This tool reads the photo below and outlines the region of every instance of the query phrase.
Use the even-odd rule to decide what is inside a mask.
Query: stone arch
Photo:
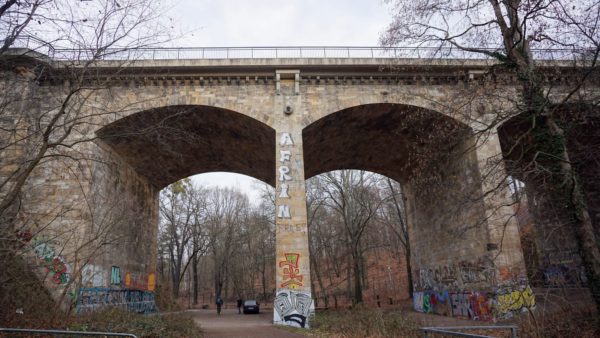
[[[350,91],[345,95],[340,95],[336,93],[325,93],[323,98],[307,103],[307,107],[310,112],[310,118],[303,121],[303,127],[305,128],[321,119],[338,112],[349,110],[356,107],[375,105],[388,105],[412,107],[417,107],[422,110],[430,111],[447,117],[467,126],[471,125],[472,121],[472,117],[469,111],[450,110],[448,103],[455,100],[460,100],[461,92],[449,90],[442,92],[433,92],[428,88],[422,88],[418,87],[412,88],[408,91],[401,91],[391,87],[382,87],[380,91],[373,91],[371,87],[365,88],[364,91],[357,90],[356,95],[351,95],[355,92]],[[334,99],[328,98],[333,95]]]
[[[244,114],[222,108],[202,105],[171,105],[146,110],[124,117],[103,127],[97,131],[98,137],[151,184],[160,189],[177,180],[196,174],[214,171],[226,171],[248,175],[273,185],[275,172],[275,130],[269,126]]]
[[[96,100],[108,105],[107,110],[115,113],[110,116],[105,116],[104,124],[113,123],[124,117],[146,111],[150,111],[170,106],[206,106],[235,112],[258,121],[272,128],[275,121],[272,116],[264,112],[263,107],[259,105],[247,104],[247,100],[258,94],[250,88],[237,86],[209,86],[192,89],[188,87],[168,86],[147,86],[138,88],[122,88],[122,90],[99,91],[93,95],[99,96]]]
[[[111,233],[119,239],[111,250],[95,258],[96,264],[109,270],[111,266],[118,266],[121,270],[131,272],[131,276],[138,276],[134,284],[143,286],[155,271],[158,248],[157,243],[159,216],[159,193],[162,188],[175,181],[195,174],[214,171],[226,171],[248,175],[273,185],[275,178],[275,130],[268,125],[244,114],[218,107],[202,105],[167,105],[131,113],[101,127],[96,133],[98,140],[94,155],[98,160],[92,163],[93,176],[90,182],[90,190],[100,197],[98,201],[101,206],[107,201],[116,202],[119,211],[117,216],[123,224]],[[114,213],[112,208],[107,213]]]
[[[488,245],[490,241],[490,231],[483,199],[478,157],[475,149],[472,130],[467,124],[434,110],[420,106],[380,102],[353,106],[329,113],[303,129],[303,147],[306,178],[335,169],[361,169],[383,174],[404,184],[408,199],[412,275],[415,292],[438,292],[491,291],[496,284],[494,259]],[[442,314],[452,314],[449,300],[434,311]],[[475,273],[468,276],[463,272],[468,270]]]

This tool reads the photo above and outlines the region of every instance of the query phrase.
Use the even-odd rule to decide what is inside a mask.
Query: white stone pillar
[[[289,95],[282,95],[277,97],[275,106],[276,122],[276,287],[276,296],[274,304],[274,323],[305,328],[309,327],[309,320],[314,313],[314,302],[312,298],[310,276],[310,264],[307,219],[305,184],[302,140],[301,105],[300,97],[292,90]],[[282,83],[282,91],[285,92],[285,83]]]

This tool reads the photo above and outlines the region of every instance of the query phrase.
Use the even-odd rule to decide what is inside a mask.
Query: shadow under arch
[[[329,114],[305,127],[302,132],[304,152],[306,178],[330,171],[341,169],[363,169],[384,175],[403,183],[417,168],[432,164],[426,153],[436,152],[438,147],[453,147],[452,140],[461,143],[471,130],[467,125],[441,113],[417,106],[389,103],[375,103],[351,107]]]
[[[275,130],[266,124],[240,113],[222,108],[199,105],[173,105],[146,110],[130,115],[105,126],[97,131],[97,136],[140,174],[146,178],[153,186],[160,189],[177,180],[196,174],[219,171],[238,173],[253,177],[272,185],[275,183]]]

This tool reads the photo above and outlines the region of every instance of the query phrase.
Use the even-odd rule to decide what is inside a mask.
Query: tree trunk
[[[179,286],[180,288],[179,276],[173,275],[173,288],[172,293],[174,298],[179,298]]]
[[[320,271],[319,267],[318,269],[318,264],[314,264],[314,267],[312,271],[314,271],[320,289],[325,295],[324,297],[325,307],[328,307],[328,298],[326,290],[325,290],[322,278]],[[312,262],[316,260],[314,259],[310,261]]]
[[[406,251],[406,257],[405,255],[406,261],[406,269],[408,281],[408,289],[409,297],[413,299],[413,294],[414,290],[412,274],[411,259],[411,252],[410,247],[408,244],[405,249]]]
[[[199,278],[198,273],[198,260],[195,254],[192,259],[192,265],[193,285],[193,297],[192,301],[193,305],[197,305],[198,303],[198,287],[199,281],[198,283]]]
[[[172,286],[173,288],[172,293],[174,298],[179,298],[180,278],[181,265],[179,264],[172,264],[173,268],[171,271]]]
[[[568,210],[572,211],[572,226],[577,239],[579,249],[588,280],[590,289],[596,305],[597,310],[600,311],[600,251],[598,247],[593,225],[588,211],[582,188],[577,179],[577,175],[572,166],[569,157],[566,146],[566,140],[564,136],[564,132],[557,124],[551,115],[546,118],[546,125],[551,135],[562,141],[562,148],[559,153],[560,167],[560,181],[564,186],[564,190],[567,195]]]
[[[353,256],[352,257],[353,261],[354,277],[354,299],[353,303],[355,304],[359,304],[363,302],[362,291],[362,286],[360,268],[360,260],[357,252],[355,252]],[[356,251],[356,247],[355,250]]]

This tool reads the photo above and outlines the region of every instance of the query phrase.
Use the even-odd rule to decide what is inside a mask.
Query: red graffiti
[[[28,243],[32,240],[33,236],[32,232],[28,230],[24,230],[26,231],[18,231],[16,232],[16,236],[20,243],[21,248],[22,247],[27,243]]]
[[[154,291],[156,284],[156,276],[154,272],[152,272],[147,275],[143,273],[126,272],[124,280],[124,286],[129,289],[134,289],[148,291]]]
[[[477,320],[486,321],[490,321],[493,317],[492,312],[490,308],[490,303],[487,298],[485,294],[478,292],[473,292],[469,297],[470,302],[473,313],[476,317]]]
[[[300,254],[296,253],[284,253],[285,260],[279,262],[279,267],[284,267],[283,272],[283,278],[284,282],[280,285],[282,288],[287,287],[294,289],[298,286],[303,286],[303,275],[299,274],[299,270],[298,266],[299,262]]]
[[[44,260],[44,264],[46,268],[52,275],[52,282],[56,284],[67,284],[69,277],[67,273],[68,268],[62,257],[57,256],[53,258],[47,257]]]

